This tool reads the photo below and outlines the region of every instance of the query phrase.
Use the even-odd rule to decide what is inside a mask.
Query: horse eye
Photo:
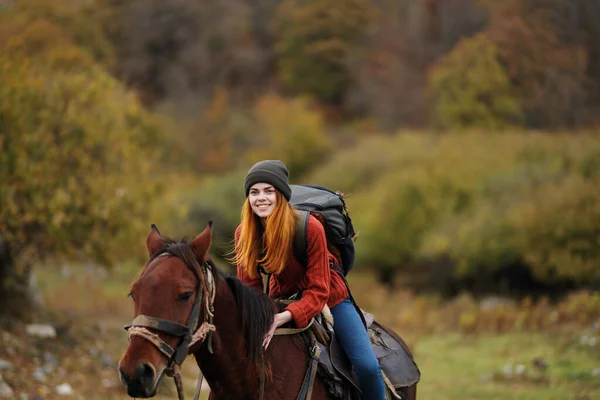
[[[192,294],[192,292],[186,292],[184,293],[179,295],[178,297],[178,301],[187,301],[191,298]]]
[[[134,300],[135,300],[132,292],[131,291],[128,293],[128,297],[129,297]]]

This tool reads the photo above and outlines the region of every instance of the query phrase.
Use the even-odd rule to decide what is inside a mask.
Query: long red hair
[[[292,251],[297,215],[286,199],[280,192],[276,190],[277,204],[274,210],[267,218],[264,229],[259,218],[253,211],[248,198],[244,203],[241,214],[241,228],[234,255],[231,260],[235,264],[242,267],[250,278],[256,278],[260,275],[257,270],[258,265],[262,266],[265,271],[278,275],[285,267]]]

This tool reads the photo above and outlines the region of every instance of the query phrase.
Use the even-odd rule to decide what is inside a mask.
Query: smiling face
[[[248,200],[253,211],[256,215],[260,217],[262,222],[265,223],[266,219],[275,209],[277,205],[277,198],[276,189],[271,184],[265,183],[258,183],[251,186],[248,197]]]

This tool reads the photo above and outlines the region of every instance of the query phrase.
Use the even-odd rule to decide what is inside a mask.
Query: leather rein
[[[123,328],[128,331],[130,341],[133,336],[138,336],[150,342],[169,360],[165,372],[169,377],[173,377],[177,390],[179,400],[185,400],[180,372],[181,365],[187,356],[191,347],[198,343],[202,343],[207,340],[209,353],[213,354],[211,332],[215,330],[213,323],[214,311],[214,300],[216,291],[213,273],[209,264],[205,262],[201,267],[195,261],[193,265],[185,264],[194,274],[198,282],[198,287],[193,308],[186,326],[167,320],[145,315],[139,315],[129,324]],[[175,350],[152,331],[159,331],[179,338],[179,342]],[[203,377],[201,370],[194,399],[198,400]],[[176,257],[166,250],[155,257],[170,256]],[[199,324],[202,310],[203,320]]]

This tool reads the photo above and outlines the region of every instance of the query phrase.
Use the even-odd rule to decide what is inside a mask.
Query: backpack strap
[[[307,255],[307,226],[310,212],[302,210],[296,210],[299,216],[298,220],[297,220],[294,238],[294,254],[296,258],[300,264],[306,267],[308,262]]]

